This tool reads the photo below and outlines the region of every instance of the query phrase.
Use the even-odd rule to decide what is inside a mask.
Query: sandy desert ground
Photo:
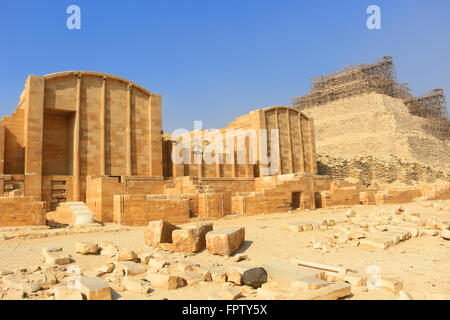
[[[245,242],[235,254],[244,253],[248,256],[248,260],[240,263],[256,265],[271,261],[279,261],[290,262],[294,256],[302,260],[337,266],[343,266],[364,274],[368,266],[375,265],[380,267],[381,276],[395,279],[403,283],[403,289],[415,299],[422,299],[429,297],[428,293],[450,294],[450,241],[443,239],[440,235],[432,236],[431,232],[401,242],[384,250],[363,248],[350,242],[343,245],[337,245],[328,252],[315,248],[315,243],[324,242],[343,227],[350,224],[344,213],[351,207],[332,209],[322,209],[292,213],[251,216],[230,216],[214,221],[214,229],[229,226],[244,226],[246,234]],[[144,227],[130,227],[128,231],[84,233],[72,234],[39,239],[13,239],[0,241],[0,270],[15,270],[34,265],[45,265],[42,261],[42,246],[58,245],[71,255],[74,264],[78,265],[84,273],[108,263],[114,262],[113,258],[101,255],[83,255],[75,252],[76,241],[88,241],[92,242],[111,241],[114,245],[139,251],[148,248],[144,241]],[[121,290],[120,286],[112,286],[115,299],[208,299],[209,295],[222,289],[223,284],[211,282],[202,282],[174,290],[156,289],[149,294],[144,295]],[[233,257],[214,256],[204,250],[196,254],[187,255],[158,250],[157,257],[172,263],[186,259],[206,267],[234,265]],[[437,205],[433,206],[436,201],[417,201],[402,205],[407,213],[418,213],[421,219],[436,219],[442,221],[450,221],[449,201],[437,201],[441,208]],[[338,223],[323,230],[300,232],[281,230],[285,222],[320,220],[325,218],[335,219]],[[367,290],[367,287],[352,286],[352,294],[344,299],[399,299],[392,292],[381,289]],[[375,205],[373,206],[352,206],[358,220],[374,217],[380,213],[389,214],[400,205]],[[46,293],[31,294],[30,298],[52,298],[51,289]],[[8,298],[7,286],[3,283],[0,289],[0,297]],[[254,292],[240,299],[259,299]],[[64,266],[59,274],[64,274]]]

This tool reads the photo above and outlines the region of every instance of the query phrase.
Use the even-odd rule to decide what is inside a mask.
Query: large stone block
[[[206,246],[209,252],[210,253],[224,256],[228,256],[238,250],[243,243],[245,238],[245,228],[241,227],[230,227],[215,231],[211,231],[206,234]]]
[[[80,280],[81,290],[82,294],[86,297],[87,300],[112,300],[111,294],[111,290],[109,286],[101,279],[97,277],[93,278],[83,278]]]
[[[199,224],[185,228],[172,231],[173,249],[176,252],[189,252],[194,253],[199,251],[205,248],[206,244],[206,234],[213,230],[213,223],[199,223]]]
[[[310,277],[314,277],[318,279],[324,280],[326,276],[325,271],[306,267],[301,267],[286,263],[278,261],[264,263],[263,267],[271,278],[277,279],[281,279],[293,281],[299,280]]]
[[[67,286],[62,285],[54,288],[54,294],[55,300],[83,300],[81,290],[68,288]]]
[[[177,276],[166,274],[156,273],[152,272],[148,272],[146,278],[149,281],[152,288],[156,288],[170,290],[179,288],[185,286],[186,284],[185,280]]]
[[[77,242],[76,245],[76,251],[77,253],[86,254],[97,254],[98,252],[98,245],[97,243],[85,242]]]
[[[172,232],[175,230],[180,229],[179,227],[162,220],[156,221],[150,221],[144,232],[144,238],[147,245],[155,247],[158,247],[160,243],[172,243]]]

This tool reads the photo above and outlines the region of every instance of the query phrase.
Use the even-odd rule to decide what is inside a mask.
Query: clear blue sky
[[[92,70],[121,76],[163,95],[163,128],[169,132],[176,128],[192,129],[194,120],[203,120],[204,127],[219,128],[254,109],[276,105],[289,105],[292,97],[309,92],[309,79],[318,75],[331,72],[347,65],[373,61],[385,55],[393,56],[400,82],[409,82],[414,94],[421,94],[433,88],[442,87],[450,96],[450,0],[425,1],[399,0],[394,1],[360,0],[331,1],[199,0],[185,1],[165,0],[155,1],[133,0],[110,1],[92,0],[42,0],[38,1],[0,0],[0,115],[9,115],[16,107],[28,74],[42,75],[67,70]],[[381,7],[382,30],[367,30],[366,25],[366,7],[374,3]],[[66,9],[71,3],[81,7],[81,30],[67,30],[66,25]]]

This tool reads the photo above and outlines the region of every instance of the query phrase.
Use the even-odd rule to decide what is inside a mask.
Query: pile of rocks
[[[357,216],[353,210],[347,210],[346,215],[348,220],[342,222],[334,228],[334,233],[330,235],[323,241],[316,241],[316,239],[311,239],[312,246],[325,252],[334,252],[339,248],[351,246],[357,247],[383,250],[414,237],[425,236],[423,235],[436,236],[440,235],[444,239],[450,239],[450,223],[439,218],[421,218],[419,213],[407,211],[401,206],[391,212],[383,211],[372,217],[361,216]]]

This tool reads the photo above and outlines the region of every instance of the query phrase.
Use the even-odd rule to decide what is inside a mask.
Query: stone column
[[[310,173],[317,174],[317,163],[315,149],[315,139],[314,124],[314,120],[311,118],[309,118],[308,124],[309,122],[310,142],[310,148],[311,166],[312,172]]]
[[[106,79],[107,79],[104,75],[102,78],[102,82],[100,102],[100,175],[104,176],[105,174],[106,176],[106,164],[105,155],[106,149],[105,151],[106,146],[105,141],[105,129],[106,131],[105,122],[105,112],[106,90]]]
[[[293,153],[292,148],[291,129],[290,125],[289,108],[286,108],[287,125],[288,143],[288,149],[289,169],[289,173],[293,173],[294,172]]]
[[[126,119],[126,174],[127,176],[131,176],[132,172],[131,171],[131,95],[132,85],[128,83],[127,88],[127,98]]]
[[[73,140],[73,195],[74,201],[80,201],[80,120],[81,98],[81,84],[82,78],[81,74],[77,74],[76,95],[76,99],[74,127]]]
[[[282,174],[282,163],[281,144],[281,137],[279,128],[278,115],[278,108],[276,108],[274,109],[275,113],[275,129],[278,130],[278,134],[279,138],[278,143],[278,175]],[[272,155],[273,147],[273,146],[271,146],[271,153]]]
[[[302,113],[298,112],[298,118],[299,136],[300,141],[299,145],[300,151],[299,150],[300,158],[300,170],[301,172],[305,172],[305,166],[304,153],[303,140],[303,136],[301,122],[301,114]]]
[[[154,94],[150,94],[149,101],[149,148],[150,172],[150,176],[163,177],[162,160],[162,130],[161,107],[161,96]]]

